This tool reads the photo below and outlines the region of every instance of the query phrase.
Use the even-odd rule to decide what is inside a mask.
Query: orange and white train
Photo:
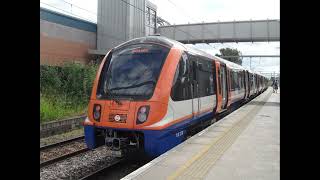
[[[84,123],[85,139],[88,148],[93,149],[104,144],[114,151],[123,152],[134,149],[143,151],[146,155],[155,157],[165,152],[183,141],[197,128],[213,124],[216,116],[249,100],[264,91],[267,87],[267,78],[259,74],[249,71],[241,66],[190,47],[176,41],[160,36],[149,36],[131,40],[120,45],[109,51],[104,58],[97,72],[88,108],[88,116]]]

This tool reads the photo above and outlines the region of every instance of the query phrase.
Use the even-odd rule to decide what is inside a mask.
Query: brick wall
[[[88,49],[96,49],[96,24],[92,23],[48,10],[40,8],[40,64],[59,65],[65,62],[70,62],[70,61],[83,63],[87,63],[89,59]]]

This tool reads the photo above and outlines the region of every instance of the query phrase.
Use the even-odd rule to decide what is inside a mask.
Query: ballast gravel
[[[111,156],[110,152],[107,147],[103,146],[98,148],[78,155],[59,162],[53,164],[40,169],[40,180],[63,179],[78,179],[87,175],[103,167],[107,166],[117,159]]]
[[[63,155],[69,154],[80,150],[84,148],[86,148],[86,143],[85,145],[84,140],[81,140],[77,141],[71,142],[65,145],[62,145],[55,147],[43,150],[44,151],[40,151],[40,163],[59,157]]]

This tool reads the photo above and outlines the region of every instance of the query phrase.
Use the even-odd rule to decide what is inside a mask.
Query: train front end
[[[116,152],[120,156],[131,151],[141,151],[150,156],[157,156],[169,148],[164,147],[159,152],[159,146],[165,146],[161,141],[154,141],[160,136],[168,136],[157,129],[153,129],[152,125],[162,120],[170,117],[168,106],[168,102],[174,73],[179,59],[181,55],[181,50],[172,48],[173,45],[168,42],[161,42],[156,38],[140,38],[123,44],[111,50],[106,56],[102,62],[96,76],[88,108],[88,116],[84,123],[85,139],[88,148],[93,149],[103,145],[109,147],[112,152]]]

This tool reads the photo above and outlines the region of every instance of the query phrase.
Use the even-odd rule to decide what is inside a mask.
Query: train
[[[267,89],[268,80],[265,76],[247,69],[239,65],[162,36],[148,36],[130,40],[115,47],[106,54],[99,67],[94,82],[88,108],[88,114],[83,124],[86,144],[89,149],[94,149],[100,146],[107,146],[111,151],[120,156],[129,152],[139,151],[150,157],[157,157],[184,141],[194,133],[195,129],[206,127],[214,123],[218,116],[237,107],[255,97]]]

